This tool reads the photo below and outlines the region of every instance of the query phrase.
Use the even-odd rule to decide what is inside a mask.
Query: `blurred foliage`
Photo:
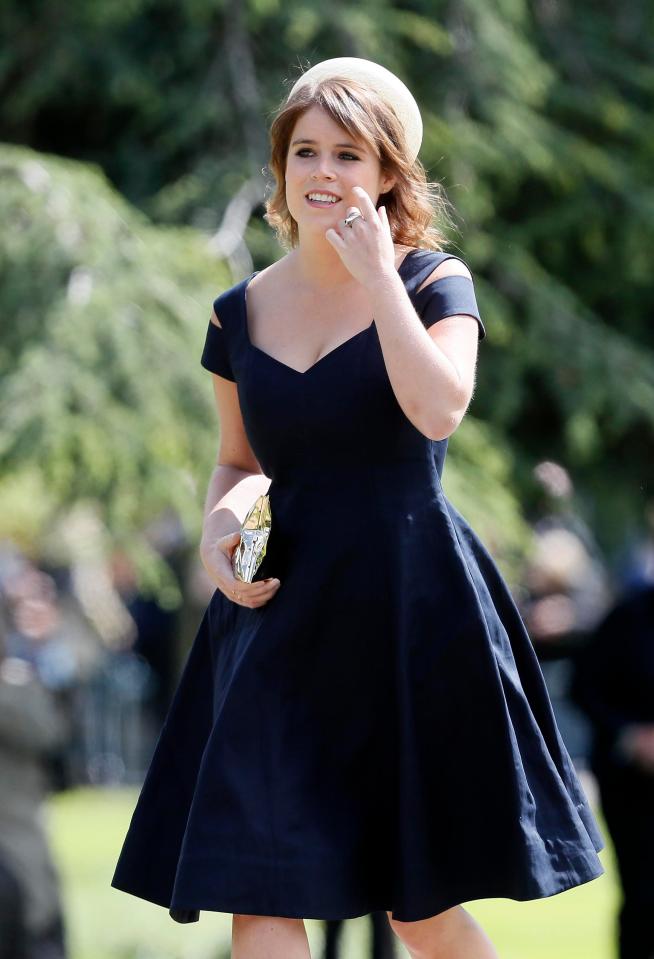
[[[431,176],[442,181],[458,212],[459,226],[449,245],[470,264],[489,336],[482,346],[473,415],[492,425],[497,442],[513,450],[512,486],[528,506],[537,499],[529,470],[543,456],[562,462],[573,473],[581,504],[605,547],[615,548],[640,518],[651,489],[654,454],[654,292],[649,254],[654,240],[654,69],[650,51],[654,9],[646,0],[575,5],[571,0],[514,0],[445,2],[441,0],[339,0],[323,8],[313,0],[185,0],[126,0],[122,3],[76,0],[59,7],[6,0],[1,22],[10,39],[0,57],[0,138],[99,164],[118,190],[156,222],[216,232],[229,201],[246,181],[261,177],[267,158],[267,124],[302,66],[344,53],[379,60],[406,80],[421,106],[425,128],[421,157]],[[247,226],[245,240],[258,268],[281,254],[258,206]],[[203,274],[197,241],[150,233],[145,256],[155,263],[154,246],[184,246],[181,261]],[[174,270],[169,275],[168,302],[185,295]],[[201,284],[193,293],[196,302],[208,303]],[[30,311],[36,294],[31,288],[22,308]],[[120,297],[121,276],[109,292]],[[92,456],[101,473],[102,453]]]
[[[201,233],[186,227],[154,227],[117,194],[99,171],[73,161],[41,156],[22,148],[4,146],[0,154],[0,208],[4,227],[0,241],[0,311],[4,322],[0,346],[0,496],[3,506],[2,533],[16,537],[28,549],[34,532],[52,525],[61,513],[83,499],[102,503],[102,518],[116,541],[133,542],[135,534],[168,508],[175,510],[190,533],[197,536],[206,482],[215,453],[218,430],[210,378],[201,374],[199,360],[213,297],[228,281],[227,271],[212,261]]]

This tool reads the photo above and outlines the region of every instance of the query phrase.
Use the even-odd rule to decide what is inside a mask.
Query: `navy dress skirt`
[[[158,740],[110,885],[165,907],[176,922],[196,922],[201,910],[314,919],[351,918],[386,909],[399,921],[421,920],[462,902],[491,896],[525,900],[547,897],[594,879],[605,872],[597,854],[605,844],[561,737],[532,643],[495,561],[440,487],[447,442],[427,439],[405,416],[392,390],[374,321],[302,372],[259,350],[248,338],[245,288],[254,274],[223,292],[213,305],[223,327],[210,323],[201,364],[236,384],[248,438],[270,484],[272,526],[267,552],[255,578],[278,577],[282,583],[270,602],[258,608],[244,607],[216,589],[204,614]],[[485,334],[470,277],[445,277],[417,290],[446,254],[418,248],[407,256],[398,270],[425,328],[447,315],[463,313],[476,317],[480,340]]]

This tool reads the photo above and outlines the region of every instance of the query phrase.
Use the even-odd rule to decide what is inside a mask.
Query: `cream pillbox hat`
[[[404,128],[408,151],[412,162],[416,158],[422,141],[423,131],[422,120],[418,104],[408,88],[395,74],[376,62],[359,57],[337,57],[322,61],[311,67],[296,80],[287,98],[290,99],[297,90],[307,83],[333,77],[351,78],[371,87],[393,108]]]

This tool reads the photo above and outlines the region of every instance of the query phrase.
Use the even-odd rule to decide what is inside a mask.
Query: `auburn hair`
[[[452,226],[451,206],[440,183],[429,180],[420,159],[410,160],[403,127],[392,107],[367,85],[350,78],[335,76],[303,84],[291,97],[284,100],[274,113],[270,129],[270,160],[265,170],[273,176],[266,193],[264,218],[274,231],[282,247],[288,251],[299,244],[298,226],[287,207],[285,193],[285,172],[291,135],[298,119],[311,107],[318,106],[353,137],[364,141],[378,157],[382,170],[396,177],[396,182],[388,192],[380,195],[376,206],[385,206],[394,243],[411,247],[441,250],[446,238],[440,227],[441,222]]]

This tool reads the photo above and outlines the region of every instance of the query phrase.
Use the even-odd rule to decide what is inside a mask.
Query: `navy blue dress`
[[[278,577],[282,584],[271,600],[259,608],[244,607],[216,589],[205,612],[156,746],[111,883],[116,888],[168,908],[176,922],[197,921],[201,910],[314,919],[351,918],[386,909],[403,922],[423,919],[462,902],[491,896],[525,900],[550,896],[604,874],[597,854],[605,845],[555,721],[537,657],[506,583],[483,543],[443,493],[440,481],[448,442],[428,440],[405,416],[392,390],[374,321],[301,373],[267,354],[249,341],[246,319],[246,278],[219,295],[214,305],[223,329],[210,322],[201,364],[236,384],[248,438],[270,484],[272,527],[267,552],[255,578]],[[466,313],[477,318],[479,338],[486,336],[470,278],[448,276],[416,290],[447,254],[418,248],[407,256],[398,270],[425,328],[447,315]]]

